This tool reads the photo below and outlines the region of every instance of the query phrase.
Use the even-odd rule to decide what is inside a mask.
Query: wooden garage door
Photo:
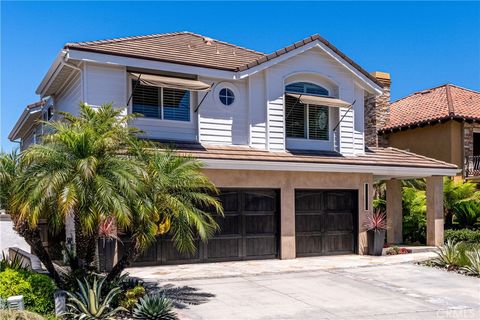
[[[296,254],[298,257],[305,256],[326,255],[350,253],[356,252],[357,232],[357,218],[358,214],[357,205],[357,192],[354,190],[297,190],[295,194],[296,225]]]
[[[220,227],[219,231],[206,243],[197,240],[197,252],[193,254],[181,254],[175,248],[171,239],[167,236],[158,237],[157,242],[146,251],[137,261],[135,265],[139,266],[167,264],[193,263],[240,260],[277,258],[279,250],[279,216],[278,191],[267,189],[222,189],[219,197],[224,208],[224,217],[216,215],[216,220]]]

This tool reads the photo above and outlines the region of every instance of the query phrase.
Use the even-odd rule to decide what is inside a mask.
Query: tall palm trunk
[[[112,281],[119,276],[120,276],[124,269],[131,265],[131,263],[135,261],[141,253],[135,237],[130,243],[125,245],[126,246],[125,251],[121,259],[119,260],[108,274],[106,280],[107,282]]]
[[[40,260],[46,268],[49,273],[59,288],[65,288],[64,283],[59,274],[56,270],[54,266],[50,256],[44,246],[41,240],[40,233],[38,228],[32,228],[25,222],[19,222],[14,219],[15,230],[20,234],[31,247],[33,252]]]
[[[95,259],[96,245],[98,237],[94,231],[92,234],[85,234],[82,228],[80,219],[77,214],[74,216],[75,230],[75,250],[79,266],[85,268],[90,269],[92,266],[92,264]]]

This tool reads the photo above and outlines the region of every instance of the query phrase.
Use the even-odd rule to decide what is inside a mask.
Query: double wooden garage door
[[[193,254],[182,254],[177,251],[168,237],[159,237],[156,243],[152,246],[137,260],[136,265],[149,265],[191,263],[274,258],[279,257],[280,212],[279,191],[268,189],[222,189],[220,197],[226,216],[216,218],[220,228],[216,235],[206,243],[197,240],[197,252]],[[356,251],[357,231],[357,192],[349,190],[297,190],[295,196],[296,219],[295,223],[296,235],[296,251],[298,257],[308,256],[351,253]]]
[[[222,189],[220,197],[224,210],[224,217],[219,216],[215,217],[220,227],[216,235],[206,243],[197,240],[197,252],[193,254],[182,254],[177,251],[168,237],[159,237],[156,243],[152,246],[134,264],[139,266],[148,265],[191,263],[227,261],[253,259],[262,259],[277,258],[279,251],[279,194],[278,190],[264,189]]]

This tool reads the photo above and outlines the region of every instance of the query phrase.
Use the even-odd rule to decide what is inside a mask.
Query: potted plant
[[[386,214],[378,209],[373,212],[366,215],[365,227],[367,230],[367,234],[368,254],[370,255],[381,256],[383,249],[384,245],[387,226],[386,223]]]

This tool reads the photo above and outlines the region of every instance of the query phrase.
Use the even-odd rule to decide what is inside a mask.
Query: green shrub
[[[178,318],[173,309],[171,300],[160,294],[155,294],[151,295],[147,295],[140,299],[136,305],[133,311],[133,318],[141,320],[177,320]]]
[[[436,251],[437,257],[435,260],[435,263],[440,266],[445,267],[450,270],[452,270],[459,266],[459,259],[460,255],[459,250],[460,249],[459,244],[452,241],[447,241],[443,247],[439,247],[437,253]]]
[[[142,298],[145,294],[145,287],[139,285],[131,289],[129,289],[125,292],[123,297],[121,301],[120,302],[120,306],[121,306],[131,311],[140,298]]]
[[[115,315],[121,311],[128,311],[122,307],[112,308],[112,299],[119,294],[121,289],[117,287],[108,292],[104,297],[102,293],[102,288],[106,278],[99,279],[95,277],[92,282],[86,279],[82,282],[78,280],[79,291],[75,293],[67,292],[68,297],[67,310],[64,314],[66,319],[88,320],[92,320],[96,319],[101,320],[106,320],[115,319]]]
[[[55,288],[53,281],[46,275],[36,273],[32,271],[24,270],[16,270],[7,268],[2,272],[0,272],[0,298],[6,298],[17,295],[23,295],[25,307],[28,310],[42,314],[46,314],[51,313],[54,309],[54,304],[53,295]]]
[[[471,200],[469,201],[461,201],[456,203],[453,207],[455,222],[457,222],[461,228],[468,227],[474,227],[480,217],[480,203],[476,201]]]
[[[480,276],[480,248],[477,248],[471,251],[466,251],[467,263],[462,269],[463,269],[470,274],[477,276]]]
[[[410,187],[404,187],[402,196],[403,210],[403,238],[406,243],[419,243],[423,244],[426,243],[426,196],[425,191],[420,191]]]
[[[445,230],[444,236],[446,241],[450,240],[454,242],[462,242],[460,241],[471,243],[479,243],[480,245],[480,230],[462,229],[458,230],[454,230],[448,229],[449,230]]]
[[[34,313],[27,311],[7,310],[0,310],[0,320],[44,320],[45,318],[35,313]]]

